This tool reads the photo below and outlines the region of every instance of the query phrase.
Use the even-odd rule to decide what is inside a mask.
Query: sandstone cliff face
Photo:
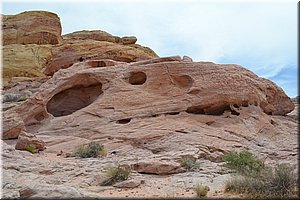
[[[44,77],[47,75],[52,75],[60,69],[67,68],[77,62],[90,59],[105,58],[111,59],[119,61],[130,62],[148,59],[158,57],[150,48],[144,47],[136,44],[137,38],[133,36],[125,37],[117,37],[103,31],[98,30],[94,31],[81,31],[68,34],[62,37],[61,34],[61,26],[59,17],[53,13],[42,11],[30,11],[14,15],[3,15],[3,23],[2,27],[3,35],[3,65],[3,75],[4,83],[6,86],[12,77]]]

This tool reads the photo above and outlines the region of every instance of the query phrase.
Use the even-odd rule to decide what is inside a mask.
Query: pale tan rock
[[[13,44],[4,46],[2,50],[3,54],[3,75],[4,85],[7,85],[10,80],[14,77],[46,77],[44,73],[42,72],[47,65],[51,63],[52,58],[51,47],[48,45],[43,45],[29,44],[27,45]]]
[[[135,188],[141,185],[141,180],[124,180],[126,181],[119,182],[113,185],[113,187],[122,188]]]
[[[29,11],[14,15],[2,15],[2,23],[3,45],[14,44],[51,44],[53,45],[62,43],[61,30],[62,30],[59,17],[55,14],[50,12],[44,11]]]
[[[35,148],[41,151],[42,151],[46,148],[45,145],[44,141],[41,141],[43,140],[37,138],[34,134],[28,133],[24,131],[23,131],[19,134],[18,139],[16,145],[15,144],[15,149],[20,150],[26,150],[27,146],[31,144],[35,146]]]

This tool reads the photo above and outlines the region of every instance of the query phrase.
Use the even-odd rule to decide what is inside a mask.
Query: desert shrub
[[[30,144],[26,145],[25,149],[33,154],[38,152],[38,150],[35,146],[34,144]]]
[[[204,186],[201,184],[197,183],[194,187],[193,189],[196,193],[197,197],[206,197],[208,192],[210,189],[208,186]]]
[[[180,161],[181,167],[182,167],[187,171],[191,171],[199,169],[200,167],[199,163],[195,162],[197,161],[195,158],[191,157],[183,157]]]
[[[117,182],[125,180],[127,180],[131,172],[131,170],[130,166],[117,164],[118,165],[115,165],[109,166],[107,171],[105,179],[100,183],[101,186],[105,186],[112,185]]]
[[[252,174],[254,175],[259,172],[264,167],[264,163],[253,155],[251,152],[244,150],[240,152],[231,152],[224,154],[223,159],[225,162],[225,166],[229,168],[230,169],[234,170],[238,173],[245,175],[249,175]]]
[[[293,172],[293,167],[287,164],[278,164],[273,168],[267,167],[262,170],[255,176],[236,176],[226,182],[225,187],[225,192],[242,193],[246,194],[248,197],[257,198],[285,198],[294,197],[297,191],[297,174]]]
[[[82,145],[78,147],[77,148],[72,154],[72,156],[79,157],[83,158],[98,157],[99,155],[106,156],[107,152],[103,145],[101,145],[95,142],[91,142],[87,145]]]

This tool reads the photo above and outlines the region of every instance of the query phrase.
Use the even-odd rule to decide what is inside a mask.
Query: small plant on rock
[[[183,157],[180,162],[181,166],[182,167],[187,171],[191,171],[199,169],[200,167],[199,162],[198,164],[196,158],[189,156],[185,157]]]
[[[197,183],[194,187],[193,189],[196,193],[197,197],[206,197],[208,192],[210,189],[208,186],[204,186],[201,184]]]
[[[72,154],[72,156],[84,158],[88,158],[93,157],[95,158],[99,156],[99,155],[104,156],[106,156],[107,152],[107,151],[104,147],[104,146],[99,144],[95,142],[91,142],[87,145],[82,145],[77,148]]]
[[[103,180],[100,184],[101,186],[105,186],[112,185],[117,182],[125,180],[127,180],[131,172],[131,170],[130,166],[126,165],[122,165],[118,164],[117,165],[109,166],[107,172],[105,180]]]
[[[33,154],[38,152],[38,150],[35,146],[34,144],[27,144],[25,148],[25,149]]]

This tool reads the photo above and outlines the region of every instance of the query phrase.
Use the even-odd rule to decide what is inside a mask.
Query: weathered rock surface
[[[5,113],[3,120],[2,137],[2,139],[11,139],[18,138],[19,135],[21,131],[25,130],[25,126],[24,122],[19,116],[16,112],[12,112],[8,113]]]
[[[62,29],[59,17],[55,14],[50,12],[44,11],[28,11],[15,15],[2,15],[2,27],[3,41],[3,45],[14,44],[51,44],[53,45],[62,43],[61,31]]]
[[[289,163],[298,168],[298,145],[297,140],[299,119],[293,103],[282,90],[270,81],[259,77],[238,65],[220,65],[209,62],[194,62],[188,56],[178,57],[155,58],[156,54],[146,48],[138,46],[134,37],[117,37],[101,31],[82,31],[64,35],[64,44],[54,45],[20,45],[23,52],[41,48],[50,48],[52,58],[44,64],[45,59],[39,60],[37,67],[53,77],[31,78],[15,77],[4,89],[3,94],[25,95],[28,99],[22,102],[5,102],[3,117],[2,149],[3,177],[2,193],[4,198],[38,198],[133,197],[145,198],[180,197],[195,197],[193,186],[198,183],[206,185],[211,189],[207,197],[231,197],[223,193],[225,181],[230,177],[222,159],[225,152],[247,149],[268,164]],[[112,187],[98,185],[107,174],[107,167],[115,163],[133,166],[129,179],[116,184]],[[108,152],[106,157],[85,159],[63,156],[73,151],[78,146],[92,141],[104,145]],[[196,171],[183,171],[179,164],[183,157],[193,157],[200,166]],[[23,146],[35,140],[41,149],[48,148],[38,154],[15,150],[19,144]],[[18,62],[20,52],[9,57],[13,65]],[[36,54],[42,57],[44,50]],[[4,56],[10,52],[9,48]]]
[[[45,77],[45,74],[42,72],[47,65],[51,63],[52,57],[51,47],[48,45],[39,45],[33,44],[23,45],[13,44],[11,45],[7,45],[2,48],[3,54],[3,81],[6,86],[12,77]]]
[[[283,115],[293,110],[294,105],[281,89],[268,80],[260,78],[251,72],[237,65],[219,65],[211,63],[191,62],[183,61],[179,58],[165,58],[139,62],[118,64],[113,67],[105,67],[98,65],[102,60],[98,60],[78,63],[68,69],[59,71],[48,81],[43,84],[33,98],[29,99],[20,106],[6,111],[19,113],[25,124],[38,123],[51,116],[57,117],[66,116],[51,120],[47,126],[41,129],[49,131],[54,127],[56,132],[61,127],[66,128],[65,122],[71,119],[75,125],[74,117],[84,120],[88,116],[96,116],[100,124],[106,124],[110,121],[122,122],[133,118],[148,117],[155,115],[185,112],[195,114],[222,115],[227,109],[234,115],[239,115],[239,107],[253,105],[258,107],[268,114]],[[72,123],[67,124],[72,129]]]
[[[63,45],[52,48],[53,61],[45,68],[44,73],[47,75],[53,75],[57,70],[67,68],[80,61],[88,60],[93,59],[111,59],[116,61],[127,62],[131,62],[145,60],[157,57],[157,56],[151,49],[135,44],[125,45],[113,42],[108,42],[112,40],[105,41],[101,41],[89,39],[82,40],[78,39],[67,39]]]
[[[180,163],[172,161],[161,161],[150,159],[152,160],[144,160],[140,162],[133,164],[133,170],[134,168],[137,172],[142,173],[155,174],[162,175],[171,174],[181,172],[183,171],[179,169],[181,168]]]
[[[63,36],[64,40],[69,39],[83,40],[90,39],[98,41],[104,41],[108,42],[117,43],[128,45],[131,44],[135,44],[137,40],[137,38],[133,36],[129,36],[123,37],[114,36],[104,31],[99,30],[89,31],[83,30],[85,31],[79,31],[71,33],[64,35]]]
[[[34,146],[37,150],[42,151],[45,149],[46,149],[44,141],[41,141],[43,140],[37,138],[34,134],[28,133],[24,131],[23,131],[19,134],[18,139],[15,148],[15,149],[20,150],[28,150],[26,149],[28,145],[34,145]]]
[[[136,44],[137,38],[133,36],[118,37],[100,30],[90,31],[80,31],[68,34],[61,37],[61,27],[60,20],[56,14],[42,11],[31,11],[22,13],[15,15],[3,15],[3,45],[3,75],[4,85],[6,85],[11,81],[12,77],[45,77],[45,75],[52,75],[60,69],[67,68],[77,62],[92,59],[112,59],[116,61],[131,62],[143,60],[158,57],[150,48],[141,46]]]
[[[121,188],[135,188],[141,185],[141,180],[124,180],[126,181],[119,182],[113,185],[114,187]]]

